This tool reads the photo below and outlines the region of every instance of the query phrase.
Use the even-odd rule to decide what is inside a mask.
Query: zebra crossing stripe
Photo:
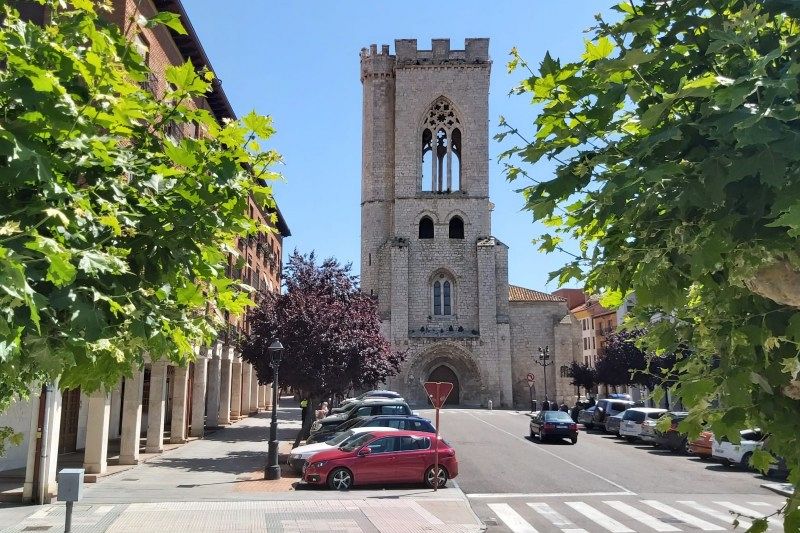
[[[641,523],[659,532],[670,532],[681,531],[680,529],[666,523],[640,510],[620,501],[604,501],[605,504]]]
[[[763,514],[756,510],[735,504],[731,502],[721,501],[716,501],[715,504],[720,505],[735,512],[754,518],[763,517]],[[783,526],[782,521],[773,516],[767,517],[768,523],[781,527]]]
[[[514,511],[509,504],[502,503],[500,504],[488,504],[488,506],[505,524],[513,533],[538,533],[538,531],[520,515],[515,511]]]
[[[704,531],[725,531],[726,528],[711,523],[679,510],[675,508],[655,500],[641,500],[641,502],[647,505],[665,513],[687,524],[691,525]]]
[[[563,502],[566,504],[612,533],[637,533],[633,530],[628,528],[624,525],[594,508],[583,502]]]
[[[534,509],[538,513],[546,518],[555,526],[561,528],[563,533],[588,533],[586,530],[579,528],[573,523],[565,517],[550,507],[547,503],[539,502],[535,503],[528,503],[527,505]]]
[[[734,516],[729,513],[727,514],[723,513],[711,508],[693,501],[678,501],[677,503],[688,506],[697,511],[704,513],[717,519],[727,524],[732,524],[734,520]],[[752,524],[746,520],[741,518],[738,520],[740,526],[744,528],[749,528]]]

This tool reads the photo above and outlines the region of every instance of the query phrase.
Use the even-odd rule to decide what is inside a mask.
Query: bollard
[[[488,410],[492,410],[493,408],[493,403],[491,399],[489,399],[487,403],[488,409]]]
[[[58,474],[58,490],[57,501],[66,501],[65,533],[71,533],[73,503],[81,499],[84,479],[84,469],[76,468],[69,468],[61,470]]]

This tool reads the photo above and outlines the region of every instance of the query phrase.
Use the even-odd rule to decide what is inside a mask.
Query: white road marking
[[[583,502],[565,502],[566,504],[593,521],[600,526],[613,533],[635,533],[635,531],[631,529],[587,504]]]
[[[106,514],[112,510],[113,510],[114,506],[112,505],[102,505],[93,511],[94,514]]]
[[[534,498],[557,497],[563,497],[608,496],[634,496],[637,494],[630,492],[586,492],[582,493],[482,493],[466,494],[467,498],[480,499],[493,499],[516,498]]]
[[[687,524],[691,525],[704,531],[725,531],[727,528],[716,525],[679,510],[675,508],[655,500],[641,500],[642,503],[661,511]]]
[[[638,509],[620,501],[604,501],[605,504],[633,519],[659,532],[670,532],[681,531],[680,529],[664,522]]]
[[[763,502],[747,502],[748,505],[752,505],[764,507],[769,507],[775,509],[773,510],[777,510],[777,508],[772,504],[767,503]]]
[[[513,533],[538,533],[538,531],[520,515],[507,504],[488,504],[488,506],[505,524]]]
[[[44,507],[36,511],[27,517],[29,519],[34,519],[45,518],[50,512],[56,508],[54,505],[50,507]]]
[[[534,503],[528,503],[527,505],[534,509],[538,513],[546,518],[555,526],[561,528],[563,533],[588,533],[586,530],[579,528],[565,517],[553,509],[548,504],[541,502]]]
[[[631,496],[636,494],[623,486],[566,459],[541,447],[534,447],[535,450],[552,456],[576,468],[600,479],[620,489]],[[507,431],[478,417],[471,413],[466,413],[470,416],[483,423],[517,439],[528,442],[525,438]]]
[[[749,516],[751,518],[761,518],[765,516],[759,511],[735,504],[731,502],[721,501],[716,501],[713,503],[727,508],[734,512]],[[770,524],[782,527],[782,521],[774,516],[772,516],[767,519]]]
[[[734,520],[734,516],[729,513],[726,514],[706,506],[693,501],[678,501],[677,503],[688,506],[698,511],[709,515],[727,524],[731,525]],[[744,528],[749,528],[752,524],[748,521],[740,518],[739,521],[740,526]]]

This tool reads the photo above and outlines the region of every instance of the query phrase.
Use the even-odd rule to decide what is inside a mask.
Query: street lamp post
[[[531,355],[535,363],[543,367],[544,379],[544,385],[545,401],[549,401],[548,397],[547,384],[547,373],[546,368],[554,362],[550,361],[549,346],[545,346],[544,349],[540,346],[538,349],[538,357]]]
[[[277,420],[278,386],[278,372],[281,361],[282,352],[284,348],[280,341],[276,339],[269,345],[268,350],[270,354],[270,364],[273,370],[272,411],[271,415],[270,438],[268,445],[268,455],[267,464],[265,470],[265,478],[268,480],[276,480],[281,478],[280,466],[278,462]]]

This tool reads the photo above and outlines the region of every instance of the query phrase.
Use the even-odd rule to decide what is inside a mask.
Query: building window
[[[560,368],[560,377],[564,378],[569,377],[570,377],[569,373],[569,369],[566,365],[562,365]]]
[[[419,239],[434,239],[434,225],[432,220],[429,216],[424,216],[419,223]]]
[[[449,239],[464,239],[464,222],[459,216],[455,216],[450,219],[449,224]]]
[[[432,291],[433,301],[433,314],[437,316],[449,316],[453,314],[453,283],[448,279],[442,276],[433,283]]]
[[[446,97],[440,97],[431,105],[426,116],[421,142],[422,186],[422,191],[447,192],[461,190],[461,140],[460,121],[451,102]]]
[[[594,349],[596,348],[595,341],[595,337],[592,337],[591,339],[592,349]]]
[[[587,344],[587,340],[588,340],[585,336],[583,339],[583,346],[584,350],[588,350]]]

